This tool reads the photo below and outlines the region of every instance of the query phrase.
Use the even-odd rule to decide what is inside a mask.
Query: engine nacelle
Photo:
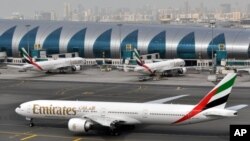
[[[183,67],[179,69],[178,72],[180,74],[186,74],[187,70],[187,68],[185,67]]]
[[[72,67],[72,71],[77,71],[81,70],[81,69],[80,65],[75,65],[73,66]]]
[[[69,120],[68,125],[68,129],[73,132],[80,133],[84,133],[88,132],[91,128],[91,127],[93,124],[94,123],[90,121],[85,119],[77,118],[73,118]]]

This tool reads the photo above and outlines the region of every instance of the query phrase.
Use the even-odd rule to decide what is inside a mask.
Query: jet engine
[[[183,68],[178,69],[178,74],[185,74],[187,72],[187,68],[185,67],[181,67]]]
[[[77,118],[73,118],[69,120],[68,125],[68,129],[73,132],[80,133],[84,133],[88,132],[91,128],[91,127],[93,124],[94,123],[90,121],[85,119]]]
[[[73,66],[72,67],[72,71],[77,71],[81,70],[81,69],[80,65],[75,65]]]
[[[187,71],[186,67],[183,67],[181,68],[169,70],[164,71],[162,74],[162,76],[170,77],[171,76],[176,76],[181,75],[186,73]]]

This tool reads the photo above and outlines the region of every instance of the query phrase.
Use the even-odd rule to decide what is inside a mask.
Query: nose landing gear
[[[26,117],[26,120],[30,121],[29,122],[29,127],[33,127],[34,126],[33,119],[31,118]]]

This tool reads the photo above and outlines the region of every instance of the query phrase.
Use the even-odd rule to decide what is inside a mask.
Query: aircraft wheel
[[[29,127],[33,127],[34,126],[33,119],[31,118],[26,119],[29,120]]]
[[[119,136],[121,133],[118,131],[112,131],[109,133],[113,136]]]
[[[30,123],[29,126],[32,127],[34,126],[34,123]]]

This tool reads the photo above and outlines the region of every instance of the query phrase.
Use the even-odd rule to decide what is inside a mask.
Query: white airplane
[[[151,63],[144,63],[144,62],[141,58],[140,54],[138,53],[137,49],[134,49],[134,56],[138,65],[134,69],[134,71],[144,74],[146,74],[152,76],[157,75],[157,74],[161,76],[176,75],[181,75],[186,73],[187,71],[186,67],[185,66],[185,61],[182,59],[174,59],[163,61]]]
[[[237,116],[238,110],[248,106],[246,105],[239,105],[225,108],[227,101],[236,77],[236,73],[230,73],[205,96],[198,104],[194,105],[166,104],[163,104],[166,102],[186,96],[187,95],[183,95],[142,103],[109,102],[83,101],[73,101],[51,100],[40,100],[30,101],[22,104],[14,110],[20,115],[26,117],[26,120],[30,120],[30,126],[33,126],[33,119],[39,118],[44,119],[64,119],[68,120],[68,129],[73,132],[80,133],[85,133],[92,129],[96,125],[100,125],[106,127],[108,127],[113,135],[117,135],[121,132],[120,127],[124,125],[148,125],[152,124],[165,125],[177,125],[190,124],[225,118]]]
[[[13,65],[7,65],[7,67],[18,69],[22,71],[32,70],[37,71],[53,72],[56,71],[64,72],[71,71],[78,71],[81,69],[80,66],[80,65],[84,64],[84,59],[79,57],[71,58],[66,58],[54,60],[44,61],[37,62],[33,61],[33,60],[28,54],[24,48],[21,48],[20,51],[22,56],[27,64],[21,66]]]

